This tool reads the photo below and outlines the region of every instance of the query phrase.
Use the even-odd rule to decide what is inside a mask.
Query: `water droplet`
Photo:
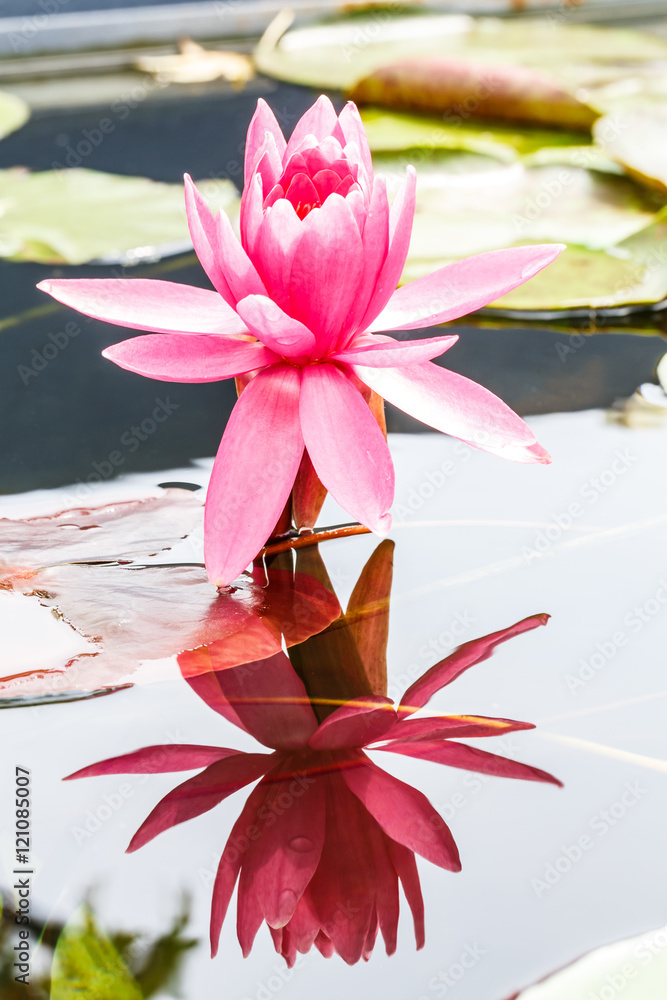
[[[314,843],[308,838],[304,836],[298,836],[293,838],[289,842],[289,847],[293,850],[300,853],[306,853],[314,849]]]

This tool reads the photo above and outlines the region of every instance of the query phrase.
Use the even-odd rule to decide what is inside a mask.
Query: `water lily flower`
[[[367,402],[372,391],[427,424],[492,453],[521,463],[550,461],[528,426],[495,395],[472,381],[430,362],[455,344],[456,335],[404,341],[387,336],[387,331],[419,329],[458,318],[489,303],[530,279],[564,250],[562,245],[538,245],[491,251],[452,264],[396,290],[407,256],[415,207],[416,174],[412,166],[390,208],[385,179],[374,176],[367,139],[356,107],[350,102],[337,117],[331,101],[322,96],[298,123],[288,142],[268,106],[261,99],[248,131],[239,241],[225,212],[214,218],[190,178],[186,176],[186,203],[192,243],[215,291],[149,279],[56,279],[38,285],[61,302],[95,318],[148,333],[107,348],[102,354],[127,370],[164,381],[207,382],[243,375],[247,384],[229,420],[215,462],[206,503],[205,558],[211,582],[228,585],[249,563],[271,534],[291,493],[305,449],[322,484],[351,516],[381,536],[390,529],[395,474],[387,442]]]
[[[488,737],[534,727],[528,723],[486,717],[433,715],[419,719],[412,717],[441,689],[473,665],[487,659],[499,643],[546,623],[548,615],[535,615],[505,629],[464,644],[424,674],[406,691],[397,707],[383,695],[365,695],[345,701],[318,723],[315,703],[283,651],[263,660],[227,668],[223,642],[180,654],[180,669],[193,690],[213,709],[269,749],[270,753],[245,753],[222,747],[180,745],[152,746],[82,768],[69,778],[128,773],[160,773],[204,768],[171,791],[154,808],[132,839],[127,851],[135,851],[165,830],[211,809],[234,792],[258,779],[224,847],[214,885],[211,921],[212,954],[217,951],[220,932],[238,879],[237,934],[246,957],[263,922],[267,922],[277,951],[293,966],[297,952],[306,953],[313,945],[329,958],[335,951],[349,964],[370,956],[379,930],[389,954],[396,948],[400,882],[413,915],[417,947],[424,944],[424,909],[415,854],[453,873],[461,868],[457,847],[446,823],[421,792],[384,771],[371,760],[366,750],[392,752],[491,775],[561,784],[543,770],[457,742],[462,738]]]

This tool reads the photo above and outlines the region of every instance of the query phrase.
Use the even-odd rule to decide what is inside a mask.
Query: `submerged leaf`
[[[423,56],[400,60],[379,68],[356,83],[348,96],[357,103],[382,105],[392,108],[444,114],[445,119],[466,120],[470,118],[495,119],[588,130],[599,115],[552,77],[533,67],[512,65],[497,65],[446,56]]]
[[[22,168],[0,171],[0,255],[11,259],[47,263],[81,264],[100,259],[109,262],[126,259],[131,262],[186,250],[190,248],[182,185],[159,183],[146,178],[123,176],[76,168],[30,173]],[[212,208],[233,209],[237,193],[231,181],[206,181],[199,184],[200,191],[207,197]]]
[[[14,94],[0,91],[0,138],[5,136],[18,129],[27,121],[30,116],[30,109],[26,102]]]
[[[55,949],[52,975],[51,1000],[75,1000],[75,998],[94,997],[98,1000],[144,1000],[142,991],[113,943],[96,924],[92,914],[86,907],[68,921],[59,938]]]

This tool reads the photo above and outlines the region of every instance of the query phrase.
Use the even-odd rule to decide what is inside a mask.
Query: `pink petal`
[[[226,427],[215,462],[207,494],[205,514],[205,557],[209,578],[217,587],[230,584],[258,553],[270,535],[288,499],[303,454],[303,441],[299,417],[300,374],[296,368],[286,365],[277,365],[260,372],[248,385],[237,402]]]
[[[402,742],[416,740],[424,740],[431,741],[439,739],[464,738],[476,738],[498,736],[511,732],[535,729],[534,724],[503,719],[469,716],[449,716],[447,717],[404,718],[384,734],[381,740],[386,741],[396,739]]]
[[[290,313],[316,334],[318,341],[318,349],[325,355],[335,342],[356,295],[364,265],[362,243],[358,228],[345,199],[333,193],[322,207],[311,212],[303,222],[304,233],[294,252],[290,284]]]
[[[255,828],[256,815],[263,803],[267,790],[267,785],[261,781],[251,792],[238,819],[233,827],[222,854],[217,872],[213,890],[210,929],[211,951],[212,958],[217,954],[220,934],[239,872],[249,843],[248,831]]]
[[[264,217],[264,193],[261,176],[255,174],[250,180],[244,191],[241,203],[240,218],[241,241],[243,247],[255,264],[254,251],[260,227]]]
[[[396,741],[374,749],[397,753],[462,769],[498,776],[551,783],[561,787],[563,783],[550,774],[540,769],[481,750],[477,748],[451,741],[437,742],[417,741],[401,743]]]
[[[293,152],[297,151],[302,142],[307,136],[312,135],[319,142],[333,133],[338,121],[333,105],[328,97],[322,95],[301,118],[297,124],[287,144],[286,152],[283,157],[283,161],[287,160]]]
[[[215,220],[209,208],[189,175],[184,174],[185,200],[188,226],[195,251],[200,262],[211,282],[222,297],[230,306],[234,305],[234,297],[230,290],[223,267],[218,245],[218,237]]]
[[[310,739],[310,746],[317,750],[327,750],[348,747],[362,747],[379,739],[396,724],[396,712],[390,699],[379,695],[369,695],[352,699],[337,709],[324,720]]]
[[[239,335],[247,332],[244,323],[216,292],[167,281],[136,278],[132,279],[58,279],[41,281],[37,287],[51,295],[58,301],[98,320],[133,329],[164,333],[219,334]]]
[[[389,370],[368,367],[354,366],[354,371],[362,381],[386,400],[422,422],[487,452],[509,460],[524,463],[550,463],[550,457],[539,444],[529,426],[501,400],[487,389],[456,373],[432,363],[428,362]]]
[[[394,867],[401,882],[405,896],[413,916],[417,950],[423,948],[425,943],[425,923],[424,904],[417,867],[414,854],[401,844],[387,837],[387,848]]]
[[[305,954],[309,951],[321,931],[320,922],[314,909],[309,891],[307,888],[300,899],[293,916],[289,922],[287,929],[297,951]]]
[[[291,358],[310,354],[315,347],[315,337],[304,325],[286,314],[279,305],[264,295],[249,295],[238,303],[237,310],[249,329],[266,347],[280,355]]]
[[[285,654],[281,651],[267,658],[216,671],[216,679],[219,691],[238,717],[243,727],[261,743],[275,749],[283,748],[290,749],[307,746],[310,738],[317,728],[317,722],[305,688]],[[211,645],[211,665],[215,670],[215,648],[217,644]]]
[[[208,645],[180,653],[177,658],[182,675],[195,693],[211,708],[243,731],[248,731],[234,709],[229,703],[221,689],[219,680],[222,670],[214,672],[212,657],[219,644],[214,642]]]
[[[373,321],[383,310],[392,297],[402,273],[409,248],[416,202],[416,172],[410,165],[407,169],[406,181],[392,203],[389,219],[389,248],[377,280],[371,300],[359,325],[360,330],[369,329]]]
[[[344,196],[345,190],[338,190],[343,182],[339,176],[335,171],[328,169],[319,170],[312,179],[321,203],[331,194],[337,191]],[[354,182],[353,178],[350,176],[343,180],[348,186]]]
[[[422,793],[392,776],[366,758],[361,765],[345,768],[341,773],[348,786],[376,820],[388,836],[437,865],[450,871],[459,871],[461,867],[457,847],[445,822]]]
[[[146,747],[136,751],[101,761],[83,768],[67,776],[62,780],[69,780],[100,775],[133,773],[148,774],[196,769],[202,767],[207,767],[216,761],[232,755],[238,754],[238,750],[205,746],[172,744]]]
[[[248,128],[246,139],[245,154],[244,185],[247,185],[261,154],[261,148],[267,131],[273,135],[278,153],[282,159],[284,155],[286,144],[282,131],[273,112],[267,103],[260,98],[257,104],[257,108]]]
[[[275,928],[284,927],[292,917],[303,894],[311,880],[319,863],[325,838],[325,819],[326,807],[324,783],[316,778],[297,773],[281,781],[274,782],[270,789],[262,813],[266,817],[260,836],[252,842],[248,851],[247,864],[254,874],[254,888],[262,911],[268,924]]]
[[[320,207],[321,201],[318,192],[310,178],[305,173],[299,173],[294,177],[286,191],[285,197],[293,206],[298,217],[303,220],[313,209]]]
[[[125,370],[162,381],[191,383],[212,382],[271,365],[280,360],[278,356],[258,342],[241,341],[228,338],[208,336],[187,337],[183,335],[157,334],[140,336],[110,346],[102,352],[103,356]]]
[[[373,367],[384,368],[423,363],[441,355],[457,342],[459,336],[453,335],[418,340],[388,343],[384,342],[356,347],[353,346],[331,356],[332,360],[340,361],[349,364],[356,364]]]
[[[566,248],[562,243],[501,249],[479,254],[448,265],[429,275],[407,284],[396,290],[383,311],[369,327],[369,331],[402,330],[421,328],[456,319],[483,307],[524,283],[553,261]]]
[[[394,494],[394,470],[388,447],[380,428],[360,393],[343,372],[330,364],[306,366],[303,370],[300,410],[302,427],[307,450],[319,478],[339,504],[356,519],[378,534],[386,534],[391,524],[389,512]]]
[[[293,521],[298,530],[304,527],[314,528],[327,494],[327,490],[320,481],[315,471],[308,453],[304,452],[292,493],[292,509]]]
[[[542,625],[546,625],[550,616],[545,614],[539,614],[522,620],[512,626],[460,645],[455,651],[431,668],[404,693],[399,706],[399,714],[411,714],[426,704],[436,692],[452,682],[467,669],[489,658],[499,644]]]
[[[231,293],[233,297],[233,304],[250,294],[265,294],[266,290],[253,264],[241,245],[225,212],[220,210],[216,219],[218,248],[221,264]]]
[[[283,199],[266,211],[259,229],[253,255],[253,259],[271,298],[286,311],[290,309],[289,287],[294,254],[304,232],[302,224],[290,202]]]
[[[347,143],[353,143],[359,153],[359,159],[363,179],[368,190],[373,180],[373,165],[368,140],[360,115],[356,106],[353,102],[348,102],[339,115],[339,122]]]
[[[282,158],[274,135],[267,132],[258,151],[257,160],[250,183],[254,178],[261,177],[262,190],[266,195],[280,180],[282,172]]]
[[[373,184],[367,218],[362,237],[364,258],[364,268],[358,291],[344,326],[343,334],[356,332],[372,300],[379,275],[387,255],[389,244],[389,204],[384,177],[377,177]]]
[[[203,771],[179,785],[160,801],[134,835],[127,849],[128,853],[134,852],[163,831],[197,816],[209,810],[231,794],[260,777],[268,770],[273,761],[272,755],[238,753],[210,765]]]

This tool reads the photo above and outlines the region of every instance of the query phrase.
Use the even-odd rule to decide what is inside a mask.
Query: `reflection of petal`
[[[338,708],[321,723],[317,731],[310,739],[310,747],[317,750],[362,747],[383,738],[385,733],[396,724],[396,712],[390,699],[379,695],[354,698]]]
[[[459,871],[461,867],[457,847],[445,822],[422,793],[387,773],[366,758],[359,766],[353,766],[343,769],[342,774],[348,786],[375,818],[388,836],[437,865],[452,871]]]
[[[429,740],[459,738],[472,738],[498,736],[511,732],[536,728],[533,724],[511,720],[471,716],[449,716],[447,717],[428,717],[419,719],[409,718],[400,721],[382,737],[383,741],[396,739],[405,742],[416,740]]]
[[[387,668],[386,655],[388,636],[390,595],[393,576],[393,557],[395,542],[385,538],[375,549],[366,563],[355,585],[347,605],[345,616],[353,639],[366,672],[372,693],[385,695],[387,688]]]
[[[552,775],[540,769],[481,750],[467,745],[449,741],[435,743],[424,741],[417,741],[402,743],[396,741],[374,749],[398,753],[420,759],[432,761],[450,766],[497,776],[552,783],[562,787],[562,783]]]
[[[319,863],[325,836],[325,816],[326,808],[324,783],[304,773],[295,773],[280,781],[276,781],[269,786],[263,810],[266,817],[260,836],[251,842],[245,863],[254,873],[254,888],[260,908],[268,924],[273,927],[282,927],[291,919],[303,893],[310,882]]]
[[[227,841],[220,860],[213,889],[210,929],[211,951],[212,958],[217,954],[220,934],[247,847],[250,842],[247,831],[253,828],[257,812],[263,801],[265,793],[265,785],[261,782],[250,794],[238,819],[234,825]]]
[[[231,755],[238,754],[238,750],[216,747],[171,744],[145,747],[139,750],[95,763],[79,770],[62,780],[112,774],[141,774],[164,773],[202,768]]]
[[[224,659],[224,643],[215,643],[193,653],[183,653],[179,658],[179,665],[197,693],[207,700],[206,695],[218,690],[246,730],[260,742],[274,749],[284,748],[289,749],[307,745],[309,737],[315,732],[317,724],[306,690],[286,655],[281,651],[268,658],[217,671],[215,675],[216,688],[209,677],[206,689],[201,685],[198,677],[195,684],[186,674],[195,657],[198,671],[208,661],[209,671],[216,672],[216,652],[219,648]],[[222,702],[217,700],[214,708],[224,714]]]
[[[263,775],[271,764],[272,755],[238,753],[210,765],[202,772],[179,785],[160,801],[134,835],[128,847],[128,853],[137,850],[165,830],[208,811],[231,794]]]
[[[423,899],[416,862],[413,852],[400,843],[387,837],[387,846],[390,857],[402,885],[405,896],[413,916],[417,949],[423,948],[425,941],[425,919]]]
[[[424,706],[436,692],[453,681],[468,668],[489,658],[497,645],[515,636],[531,630],[541,625],[546,625],[549,618],[547,614],[539,614],[522,620],[510,627],[471,641],[462,645],[419,678],[403,695],[399,708],[399,713],[409,714]]]

